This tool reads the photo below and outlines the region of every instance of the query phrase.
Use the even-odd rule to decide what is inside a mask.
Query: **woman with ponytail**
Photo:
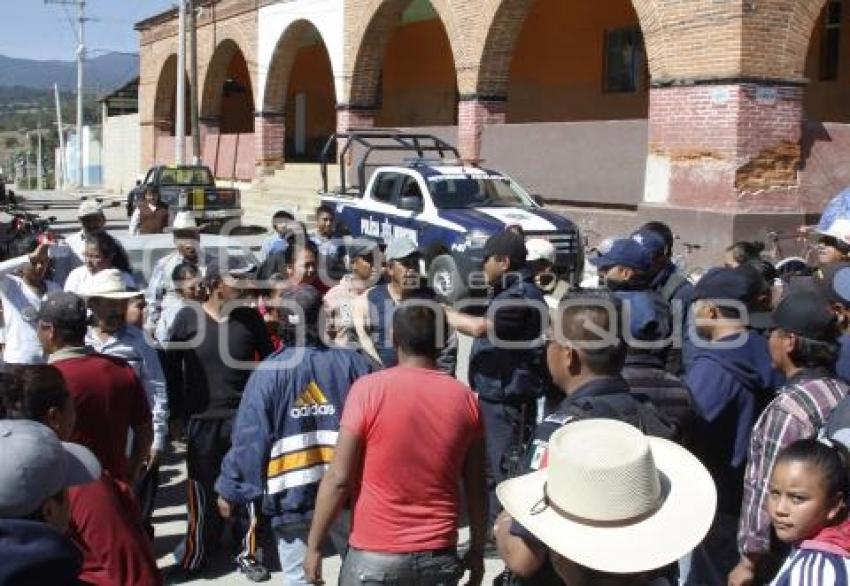
[[[769,509],[776,536],[793,548],[773,582],[772,586],[846,586],[850,579],[850,524],[848,520],[847,499],[850,489],[850,477],[848,473],[848,452],[842,444],[826,439],[806,439],[796,441],[780,451],[771,475],[769,486]]]

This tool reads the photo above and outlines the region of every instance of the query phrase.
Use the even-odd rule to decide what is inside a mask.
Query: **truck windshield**
[[[435,176],[429,178],[429,187],[434,204],[439,209],[475,208],[482,207],[507,207],[528,206],[532,204],[529,198],[515,187],[508,177],[492,176],[485,177],[479,176],[465,175],[463,176]]]
[[[188,168],[168,168],[161,170],[160,181],[160,186],[170,186],[168,185],[178,186],[213,185],[214,181],[209,170],[203,167],[192,167]]]

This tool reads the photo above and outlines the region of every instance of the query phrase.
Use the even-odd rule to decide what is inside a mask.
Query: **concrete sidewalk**
[[[157,497],[157,507],[154,514],[155,544],[158,565],[165,570],[174,564],[173,550],[183,537],[186,527],[186,472],[184,448],[179,444],[171,444],[175,449],[166,459],[160,469],[160,488]],[[203,576],[188,583],[194,584],[243,585],[252,584],[249,580],[237,572],[227,549],[223,548],[211,561],[210,566]],[[337,584],[341,562],[340,556],[326,558],[323,567],[323,575],[327,584]],[[500,560],[485,560],[486,573],[483,584],[489,586],[504,566]],[[270,584],[283,584],[283,579],[279,571],[273,571]],[[468,530],[464,529],[460,533],[459,542],[468,538]],[[276,553],[272,551],[272,556],[276,559]]]

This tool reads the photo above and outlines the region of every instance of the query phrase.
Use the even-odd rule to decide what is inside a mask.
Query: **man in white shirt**
[[[97,201],[91,200],[84,200],[81,204],[78,211],[78,219],[81,225],[81,230],[68,238],[66,242],[82,264],[84,261],[85,237],[88,235],[97,233],[105,229],[106,220],[101,206]]]
[[[176,292],[172,277],[173,271],[179,264],[186,263],[198,267],[202,276],[208,261],[201,247],[200,230],[191,211],[180,211],[175,216],[173,224],[173,234],[176,251],[160,259],[154,266],[146,294],[149,311],[145,329],[153,335],[163,312],[169,304],[179,303],[180,299]]]
[[[86,337],[86,344],[100,353],[125,359],[135,371],[145,390],[151,408],[154,428],[154,439],[152,451],[158,455],[165,447],[168,429],[168,404],[164,374],[156,350],[148,343],[142,330],[126,324],[126,307],[130,299],[137,296],[138,292],[127,289],[117,269],[105,269],[95,275],[80,296],[86,299],[93,316],[93,324],[89,327]]]
[[[0,263],[0,302],[2,303],[6,342],[3,354],[3,361],[8,364],[40,364],[45,362],[43,350],[37,335],[37,322],[33,319],[47,293],[61,289],[57,284],[45,278],[48,265],[49,243],[38,244],[33,238],[28,240],[14,243],[11,252],[15,257]]]
[[[95,234],[105,229],[106,220],[101,205],[96,201],[87,199],[82,202],[78,210],[78,219],[81,225],[81,230],[65,239],[66,243],[73,254],[69,254],[55,260],[53,268],[53,280],[63,286],[72,270],[84,264],[85,244],[87,235]]]

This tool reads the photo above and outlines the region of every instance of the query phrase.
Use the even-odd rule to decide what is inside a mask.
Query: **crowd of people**
[[[850,461],[850,232],[837,225],[818,234],[819,266],[793,261],[772,265],[756,242],[736,242],[695,283],[672,262],[673,232],[656,221],[602,242],[591,259],[598,280],[593,287],[571,287],[557,271],[554,245],[512,226],[486,240],[481,271],[487,292],[452,306],[436,296],[422,278],[423,251],[406,236],[379,244],[338,234],[334,208],[320,206],[313,233],[286,211],[275,213],[259,266],[245,268],[223,251],[204,250],[192,212],[177,212],[171,225],[175,250],[158,261],[142,290],[120,241],[106,232],[103,211],[88,201],[79,210],[81,230],[66,241],[72,254],[58,257],[51,242],[19,241],[11,258],[0,262],[0,294],[5,324],[0,390],[0,585],[153,585],[201,578],[214,559],[228,558],[249,581],[265,581],[278,565],[285,585],[323,584],[322,559],[335,552],[343,558],[339,584],[447,585],[483,582],[485,557],[503,560],[498,585],[847,585],[850,571]],[[187,529],[164,573],[156,566],[154,518],[162,459],[185,458]],[[149,193],[133,226],[161,232],[166,213]],[[463,525],[470,537],[458,543]]]

